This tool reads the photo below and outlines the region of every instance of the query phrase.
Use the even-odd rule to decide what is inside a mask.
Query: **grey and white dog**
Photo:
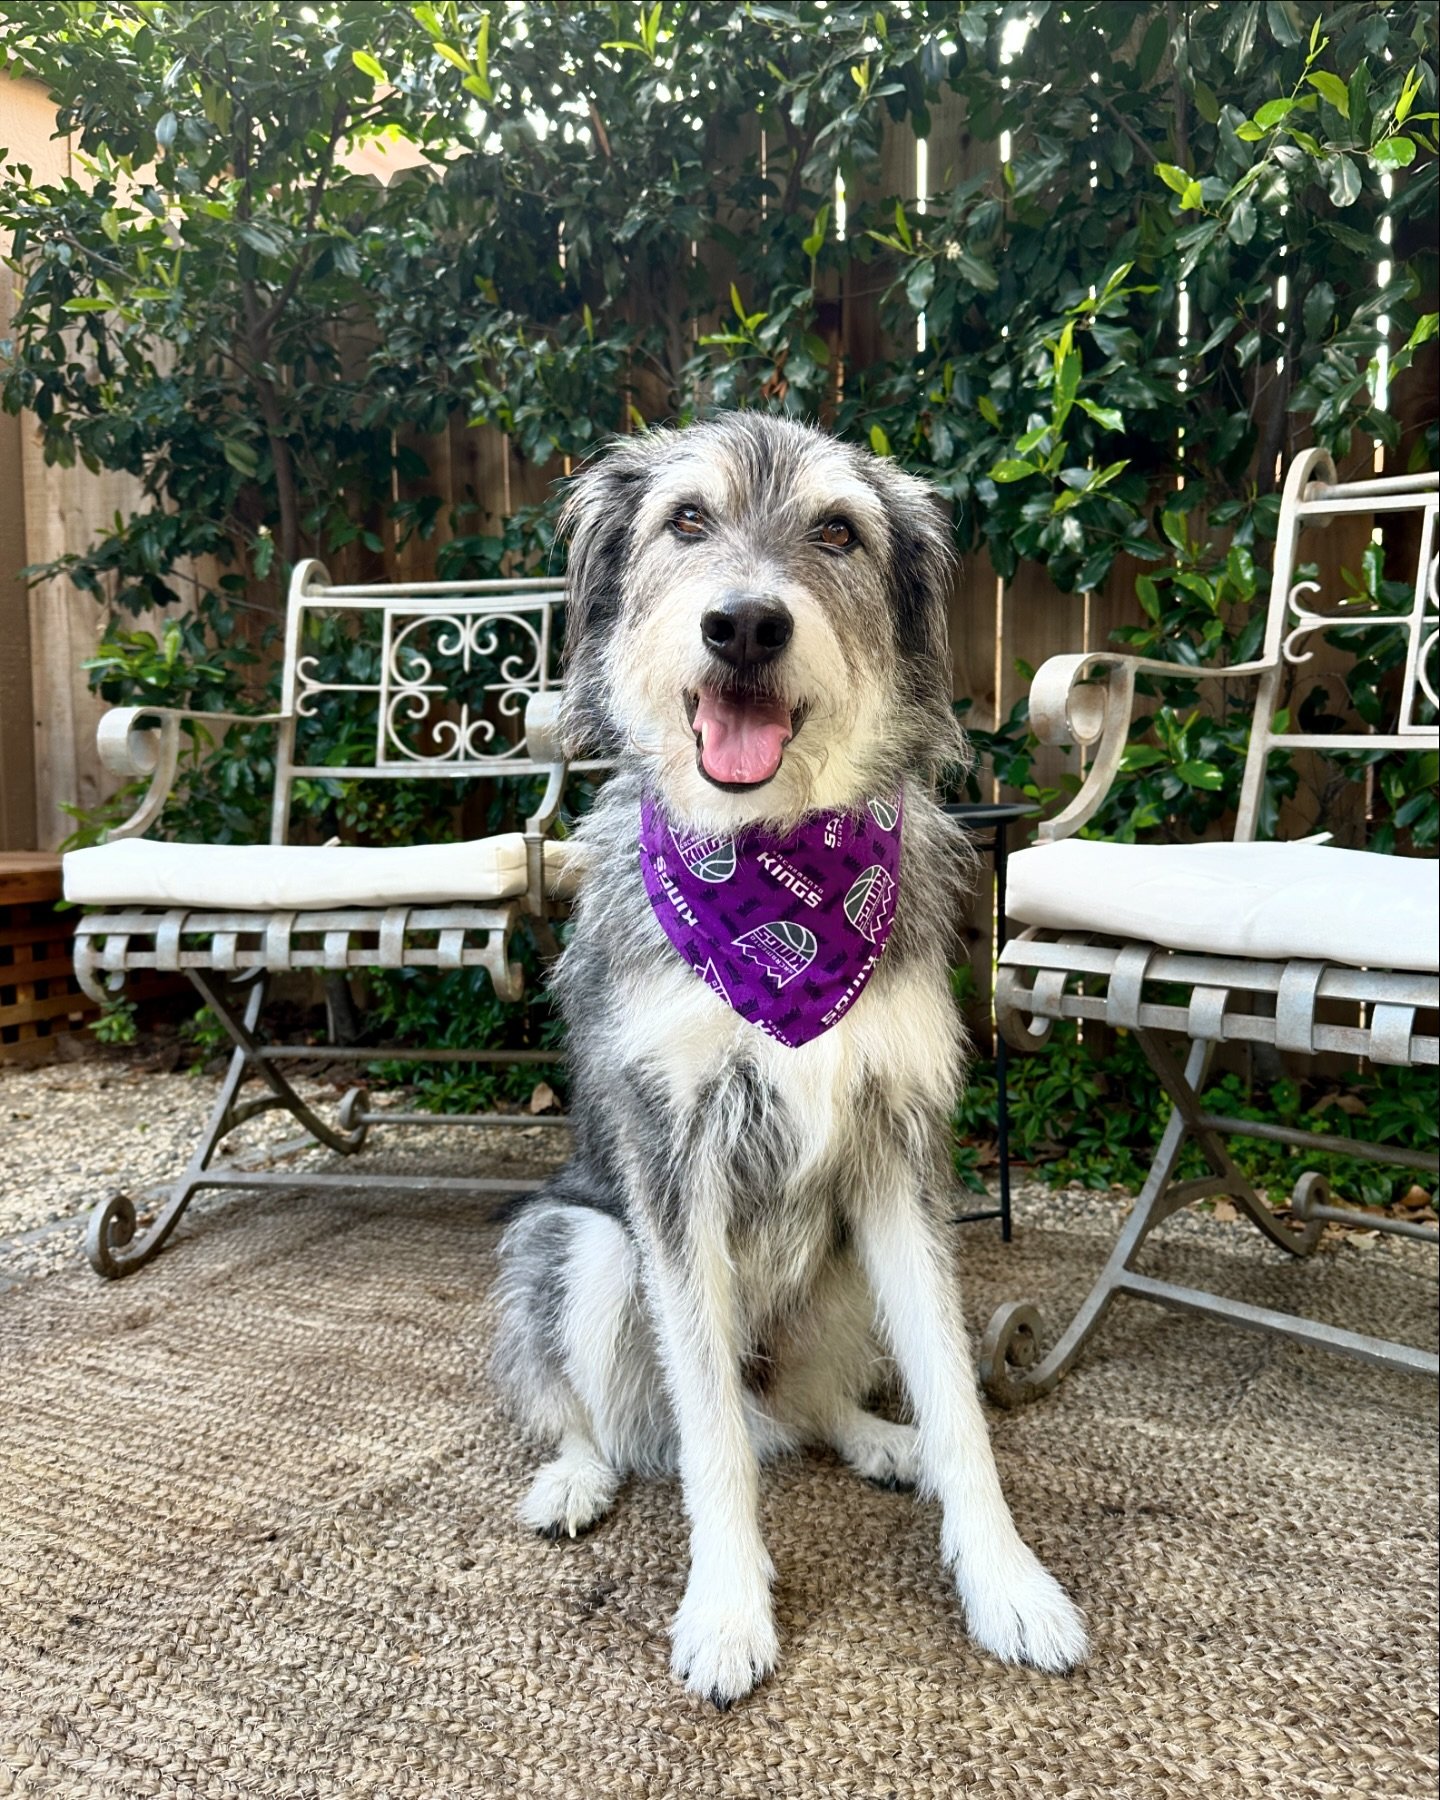
[[[947,647],[948,540],[930,490],[895,467],[792,421],[739,414],[620,442],[575,481],[564,518],[571,540],[565,709],[569,745],[618,762],[581,831],[588,870],[554,982],[569,1032],[575,1135],[574,1159],[514,1215],[503,1240],[497,1375],[523,1425],[557,1447],[521,1505],[522,1520],[546,1536],[574,1536],[604,1517],[626,1475],[679,1471],[690,1525],[690,1578],[672,1629],[672,1667],[695,1693],[727,1708],[776,1665],[770,1560],[758,1526],[758,1466],[803,1444],[828,1444],[861,1477],[939,1497],[943,1544],[974,1639],[1000,1657],[1059,1672],[1087,1654],[1081,1615],[1019,1536],[1001,1490],[977,1390],[954,1271],[948,1127],[966,1048],[949,981],[966,864],[955,830],[930,796],[935,767],[965,754],[951,711]],[[786,831],[814,811],[852,810],[904,783],[900,892],[888,947],[866,990],[835,1026],[797,1049],[782,1046],[730,1009],[675,953],[651,909],[636,853],[642,793],[695,833],[733,834],[755,824]],[[917,1423],[890,1423],[864,1404],[896,1366]]]

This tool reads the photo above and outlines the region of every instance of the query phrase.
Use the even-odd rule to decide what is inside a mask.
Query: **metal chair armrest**
[[[135,812],[105,834],[106,842],[142,835],[162,812],[178,770],[182,723],[189,721],[220,724],[278,724],[290,715],[205,712],[150,706],[113,708],[101,717],[97,729],[97,750],[105,768],[125,781],[150,776],[147,792]]]
[[[524,717],[526,750],[532,762],[549,765],[547,785],[535,812],[525,822],[527,852],[527,908],[535,917],[546,917],[548,906],[544,866],[544,842],[558,814],[568,773],[560,726],[560,690],[547,689],[532,694],[526,704]]]
[[[1064,811],[1037,827],[1039,842],[1059,841],[1075,833],[1095,815],[1108,794],[1127,746],[1137,675],[1165,681],[1257,677],[1273,666],[1268,663],[1247,663],[1227,667],[1189,666],[1101,651],[1052,657],[1039,668],[1032,682],[1030,701],[1031,727],[1043,744],[1095,746],[1084,784]]]

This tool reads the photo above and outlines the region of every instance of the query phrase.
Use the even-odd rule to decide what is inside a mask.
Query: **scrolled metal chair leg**
[[[1002,1304],[993,1315],[982,1342],[979,1359],[980,1378],[986,1393],[999,1404],[1009,1408],[1017,1406],[1032,1396],[1026,1391],[1027,1375],[1038,1359],[1038,1334],[1041,1322],[1038,1310],[1032,1303],[1022,1301]]]
[[[137,1212],[134,1202],[123,1192],[110,1195],[91,1210],[86,1233],[86,1255],[96,1273],[108,1279],[119,1279],[132,1273],[154,1257],[174,1230],[197,1186],[183,1177],[173,1186],[160,1211],[137,1238]]]
[[[1033,1303],[1022,1301],[1002,1304],[993,1315],[982,1342],[979,1358],[979,1374],[985,1393],[1007,1411],[1049,1395],[1072,1366],[1101,1321],[1117,1291],[1106,1271],[1050,1354],[1040,1359],[1041,1317]]]
[[[1291,1204],[1291,1215],[1302,1223],[1299,1231],[1275,1218],[1256,1196],[1252,1201],[1232,1188],[1232,1196],[1269,1240],[1288,1253],[1298,1258],[1310,1255],[1320,1242],[1324,1225],[1323,1218],[1311,1217],[1307,1207],[1312,1203],[1310,1184],[1318,1184],[1322,1192],[1313,1194],[1313,1204],[1329,1204],[1329,1188],[1320,1175],[1312,1173],[1302,1176],[1297,1184]]]
[[[135,1205],[126,1194],[114,1193],[96,1205],[90,1212],[86,1235],[86,1254],[91,1264],[100,1275],[109,1278],[117,1278],[129,1271],[129,1260],[124,1253],[133,1240],[137,1219]]]
[[[981,1382],[987,1395],[1002,1407],[1012,1408],[1047,1396],[1070,1369],[1108,1311],[1149,1232],[1198,1192],[1214,1192],[1212,1182],[1178,1183],[1173,1176],[1190,1129],[1186,1110],[1174,1105],[1145,1182],[1100,1274],[1060,1339],[1043,1359],[1035,1360],[1041,1319],[1033,1303],[1015,1301],[1001,1306],[993,1316],[983,1341],[979,1361]],[[1206,1046],[1194,1045],[1181,1086],[1189,1093],[1202,1076],[1209,1055]]]
[[[367,1088],[361,1084],[346,1090],[337,1109],[336,1122],[340,1131],[345,1134],[344,1151],[352,1154],[360,1149],[368,1136],[370,1121],[364,1115],[371,1109],[371,1097]]]
[[[1292,1192],[1290,1209],[1292,1217],[1303,1224],[1303,1231],[1288,1234],[1295,1249],[1297,1255],[1309,1254],[1320,1241],[1327,1219],[1334,1215],[1332,1190],[1327,1179],[1317,1171],[1305,1171],[1298,1179]]]

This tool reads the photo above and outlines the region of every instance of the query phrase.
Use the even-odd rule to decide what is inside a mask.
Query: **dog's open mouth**
[[[686,711],[697,745],[697,765],[702,775],[715,785],[729,790],[762,786],[778,773],[786,746],[802,728],[805,707],[791,708],[784,700],[774,696],[704,687],[685,696]]]

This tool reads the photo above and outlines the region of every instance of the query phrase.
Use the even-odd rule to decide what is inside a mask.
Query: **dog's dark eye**
[[[685,506],[678,509],[670,520],[671,529],[678,535],[693,537],[704,535],[707,522],[703,513],[697,506]]]
[[[853,528],[847,520],[837,517],[825,521],[818,529],[817,535],[818,541],[827,547],[846,551],[858,544],[858,539]]]

